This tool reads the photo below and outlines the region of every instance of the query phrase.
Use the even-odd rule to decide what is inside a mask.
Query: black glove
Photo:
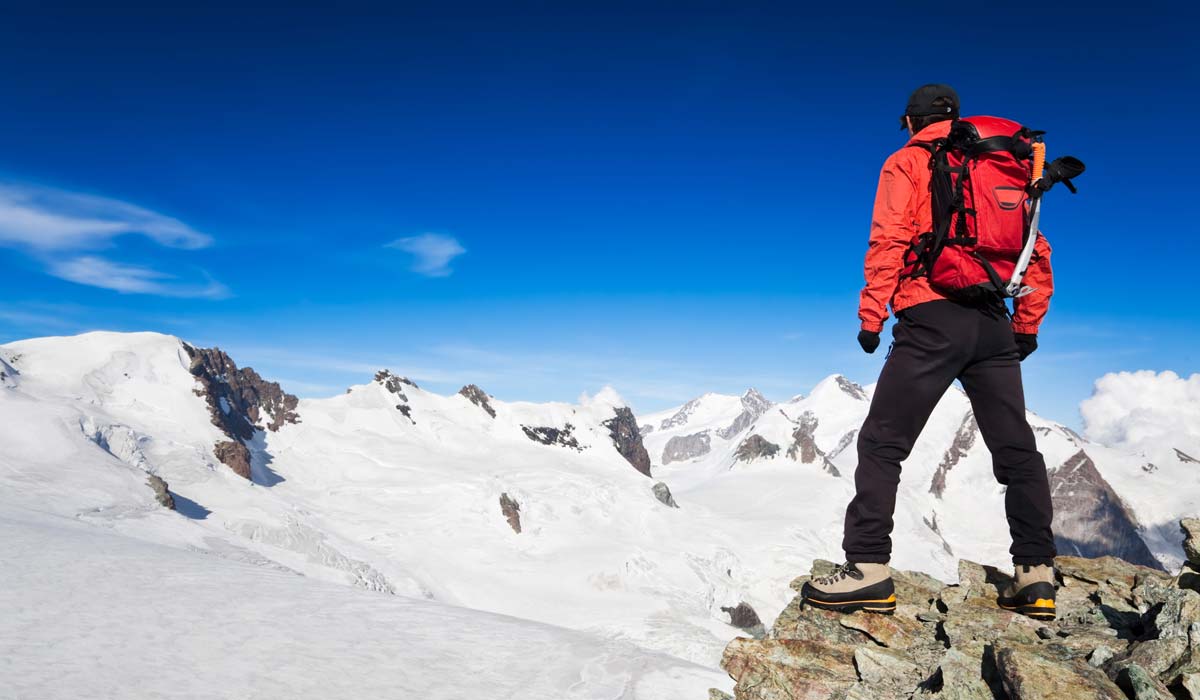
[[[880,333],[865,330],[861,330],[856,338],[864,351],[869,354],[873,353],[878,347],[880,343]]]
[[[1016,342],[1019,354],[1019,359],[1023,361],[1038,348],[1037,334],[1030,334],[1016,333],[1014,337]]]

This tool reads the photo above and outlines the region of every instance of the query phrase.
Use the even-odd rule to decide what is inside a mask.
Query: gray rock
[[[735,453],[735,461],[744,462],[749,462],[759,459],[772,459],[780,452],[780,447],[757,434],[752,434],[740,444]]]
[[[463,396],[476,405],[483,409],[490,417],[495,418],[496,413],[490,402],[490,396],[479,387],[473,384],[469,384],[461,388],[457,394]]]
[[[1088,663],[1094,667],[1100,668],[1115,656],[1115,652],[1106,645],[1100,645],[1094,648],[1087,658]]]
[[[946,485],[946,478],[948,474],[969,451],[974,446],[978,432],[978,426],[972,411],[968,412],[959,428],[951,445],[945,453],[933,477],[930,490],[938,499],[942,498]]]
[[[721,610],[729,615],[731,625],[754,633],[756,637],[761,637],[765,635],[765,629],[761,620],[755,610],[747,603],[743,601],[736,606],[732,607],[721,606]]]
[[[709,694],[708,700],[735,700],[734,696],[715,688],[710,688],[708,692]]]
[[[840,472],[825,455],[823,451],[816,445],[815,436],[815,431],[818,425],[818,419],[813,411],[805,411],[797,422],[798,426],[794,429],[792,434],[793,442],[787,451],[787,456],[804,464],[819,463],[826,472],[834,476],[840,476]]]
[[[505,492],[501,494],[499,501],[502,513],[515,533],[520,534],[522,530],[520,515],[520,504]]]
[[[711,449],[711,442],[709,432],[704,431],[699,433],[683,436],[675,436],[669,439],[664,448],[662,459],[663,465],[693,459],[709,453]]]
[[[751,388],[741,397],[742,411],[729,426],[717,430],[717,435],[723,439],[730,439],[748,428],[760,417],[770,409],[772,403],[764,397],[756,390]]]
[[[1121,670],[1116,679],[1118,685],[1131,700],[1173,700],[1173,696],[1169,690],[1142,667],[1136,664],[1130,664]]]
[[[1050,474],[1050,484],[1054,509],[1053,529],[1059,553],[1088,557],[1113,555],[1135,564],[1162,569],[1162,564],[1153,556],[1139,533],[1138,523],[1128,508],[1099,472],[1091,458],[1082,449]]]
[[[1187,518],[1180,521],[1180,527],[1185,537],[1183,545],[1184,552],[1188,562],[1194,566],[1200,569],[1200,518]]]
[[[868,400],[867,395],[862,386],[850,380],[843,376],[838,375],[835,380],[840,389],[845,393],[851,397],[858,400]]]
[[[652,490],[657,500],[666,505],[672,508],[677,508],[679,507],[673,497],[667,484],[660,481],[653,485]]]
[[[523,433],[531,440],[547,446],[558,446],[565,447],[582,452],[584,450],[573,435],[574,427],[571,423],[566,423],[563,428],[543,426],[521,426]]]
[[[610,437],[618,452],[639,472],[648,477],[651,476],[651,462],[640,433],[632,410],[628,407],[614,408],[614,417],[602,423],[610,432]]]
[[[148,475],[147,484],[151,487],[154,493],[156,501],[162,506],[171,510],[175,510],[176,506],[173,497],[168,489],[168,484],[157,475]]]
[[[687,424],[690,417],[700,405],[700,399],[693,399],[682,406],[675,414],[668,418],[661,421],[659,428],[664,431]]]

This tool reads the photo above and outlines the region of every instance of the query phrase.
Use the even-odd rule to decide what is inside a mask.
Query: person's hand
[[[1023,361],[1038,348],[1037,334],[1030,334],[1016,333],[1015,338],[1019,354],[1019,360]]]
[[[873,353],[878,347],[880,343],[880,333],[866,330],[861,330],[856,338],[864,351],[869,354]]]

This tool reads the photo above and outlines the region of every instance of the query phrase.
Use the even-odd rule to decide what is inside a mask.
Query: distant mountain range
[[[0,509],[15,521],[63,518],[123,537],[291,574],[542,622],[636,645],[714,668],[733,634],[729,611],[744,603],[771,620],[792,597],[787,584],[815,558],[838,558],[843,510],[852,493],[856,437],[873,389],[833,375],[805,394],[776,404],[752,389],[740,396],[707,394],[671,410],[637,416],[611,388],[576,404],[505,402],[470,384],[452,396],[437,395],[386,369],[332,399],[299,399],[223,353],[160,334],[91,333],[74,337],[33,339],[0,346]],[[1061,552],[1115,556],[1160,569],[1180,566],[1178,518],[1200,512],[1200,482],[1194,434],[1136,449],[1099,445],[1056,423],[1029,414],[1051,474]],[[895,565],[953,581],[959,557],[1003,566],[1009,557],[1002,494],[965,396],[955,388],[941,402],[905,467],[897,519]]]

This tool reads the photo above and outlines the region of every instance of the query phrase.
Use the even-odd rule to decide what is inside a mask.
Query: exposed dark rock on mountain
[[[758,459],[767,459],[775,457],[779,453],[780,447],[757,434],[752,434],[740,444],[735,453],[735,461],[748,462]]]
[[[826,455],[831,461],[855,443],[858,433],[858,429],[854,429],[849,431],[840,438],[838,444]]]
[[[679,507],[673,497],[667,484],[660,481],[653,485],[652,490],[657,500],[666,505],[672,508],[677,508]]]
[[[834,476],[841,476],[839,471],[816,444],[815,439],[815,431],[818,425],[818,419],[812,411],[805,411],[801,416],[792,434],[793,442],[787,450],[787,456],[804,464],[819,463],[826,472]]]
[[[403,386],[408,386],[414,388],[419,388],[416,383],[409,378],[393,374],[389,369],[381,369],[374,376],[374,381],[383,385],[388,391],[402,396],[402,400],[408,401],[402,394]]]
[[[547,427],[536,427],[521,425],[522,430],[528,438],[543,445],[567,447],[581,452],[584,450],[573,435],[574,427],[571,423],[566,423],[563,428]]]
[[[501,494],[499,501],[502,513],[515,533],[520,534],[522,530],[520,518],[520,504],[505,492]]]
[[[1176,454],[1179,460],[1184,463],[1189,463],[1200,464],[1200,461],[1193,457],[1176,448],[1172,448]]]
[[[492,418],[496,418],[496,413],[489,400],[491,398],[481,388],[474,384],[470,384],[463,387],[459,390],[458,394],[463,396],[476,405],[483,409]]]
[[[250,480],[250,454],[245,444],[260,429],[277,431],[286,423],[299,423],[299,417],[295,410],[298,404],[298,398],[283,391],[278,383],[266,381],[251,368],[238,368],[231,358],[218,348],[208,349],[196,348],[184,342],[183,346],[191,361],[189,370],[201,386],[195,393],[206,399],[212,421],[231,441],[217,443],[214,447],[214,456],[242,476]]]
[[[971,449],[974,445],[978,431],[978,425],[972,412],[968,412],[959,428],[951,445],[947,450],[933,477],[930,492],[940,499],[943,495],[946,485],[946,476]]]
[[[845,393],[853,398],[860,400],[868,400],[867,394],[862,386],[850,380],[843,376],[838,375],[835,380],[840,389]]]
[[[251,480],[251,454],[248,448],[239,440],[229,440],[214,443],[214,456],[240,476],[248,480]]]
[[[154,493],[156,501],[162,506],[173,511],[177,508],[173,497],[169,491],[167,483],[157,475],[149,475],[147,481]]]
[[[709,453],[711,449],[710,436],[708,430],[685,436],[675,436],[669,439],[664,448],[662,459],[664,465],[696,458]]]
[[[605,421],[601,424],[610,431],[610,437],[619,453],[638,471],[648,477],[651,476],[651,464],[650,459],[637,426],[636,419],[630,407],[621,407],[614,409],[614,418]]]
[[[278,383],[266,381],[251,368],[238,368],[232,359],[218,348],[199,349],[185,343],[184,347],[191,360],[190,372],[203,387],[195,392],[207,400],[213,423],[233,438],[250,439],[258,428],[277,431],[286,423],[299,423],[299,417],[295,411],[298,404],[298,398],[283,391]]]
[[[946,586],[919,572],[894,572],[899,605],[894,617],[860,612],[848,615],[803,608],[799,596],[779,615],[765,639],[736,638],[727,646],[721,664],[736,682],[736,700],[793,700],[797,698],[853,700],[1085,700],[1198,699],[1191,691],[1200,676],[1200,593],[1178,587],[1167,574],[1110,557],[1095,559],[1061,557],[1057,560],[1059,620],[1038,621],[997,608],[996,592],[1007,585],[1010,577],[998,570],[965,561],[959,563],[959,584]],[[820,575],[833,565],[814,561],[812,575]],[[797,592],[811,576],[803,576],[791,583]]]
[[[1132,513],[1097,470],[1091,458],[1081,450],[1050,474],[1050,484],[1054,507],[1053,527],[1060,552],[1082,556],[1114,555],[1133,563],[1161,569],[1162,565],[1151,553],[1138,532],[1138,524]]]
[[[756,390],[751,388],[741,397],[742,411],[729,426],[716,431],[718,436],[724,439],[730,439],[748,428],[760,417],[770,409],[772,403],[764,397]]]
[[[762,622],[757,613],[748,603],[741,601],[737,606],[731,607],[722,606],[721,610],[729,615],[731,625],[747,631],[759,638],[765,635],[765,629]]]
[[[695,411],[698,407],[700,403],[700,399],[693,399],[685,404],[672,416],[662,421],[659,426],[661,430],[668,430],[686,424],[689,418]]]
[[[639,434],[643,437],[647,436],[654,430],[654,426],[650,424],[646,424],[639,426]]]

